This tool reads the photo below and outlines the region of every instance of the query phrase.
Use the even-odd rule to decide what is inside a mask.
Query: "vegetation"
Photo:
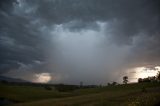
[[[47,90],[52,90],[52,87],[48,86],[43,87]]]
[[[144,78],[140,78],[138,79],[138,83],[149,82],[159,82],[160,80],[160,71],[158,71],[157,75],[152,77]]]
[[[128,83],[128,76],[124,76],[123,79],[123,83],[126,84]]]
[[[62,92],[66,92],[73,91],[79,88],[78,86],[74,85],[70,85],[58,84],[60,85],[56,85],[54,86],[57,91]]]
[[[156,75],[158,76],[145,78],[144,79],[140,78],[138,80],[139,83],[127,84],[128,80],[128,77],[126,76],[123,77],[123,83],[125,84],[119,84],[116,82],[108,83],[108,86],[84,85],[81,81],[80,85],[71,85],[59,84],[55,85],[49,84],[45,84],[23,83],[11,83],[2,81],[0,84],[0,100],[8,100],[12,102],[8,105],[11,106],[40,106],[38,105],[45,106],[111,106],[109,105],[118,106],[159,106],[160,104],[160,81],[159,83],[160,72]]]
[[[0,89],[1,93],[0,94],[0,98],[4,98],[15,102],[9,106],[82,106],[80,105],[87,106],[111,106],[109,105],[118,106],[116,105],[125,106],[151,106],[159,103],[160,93],[160,83],[156,82],[149,83],[147,82],[145,83],[127,84],[121,85],[109,86],[101,87],[87,88],[87,87],[70,90],[63,92],[57,90],[57,88],[51,85],[46,86],[48,85],[43,86],[43,85],[39,86],[27,85],[20,85],[4,84],[0,84]],[[65,88],[64,85],[60,87],[64,87],[63,89],[66,89]],[[48,87],[51,88],[51,90],[48,90]],[[143,91],[148,91],[146,92]]]
[[[159,70],[156,77],[159,82],[160,80],[160,72]]]

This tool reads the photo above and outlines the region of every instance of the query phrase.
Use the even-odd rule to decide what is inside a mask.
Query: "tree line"
[[[159,70],[156,76],[155,76],[144,78],[138,78],[138,83],[147,82],[160,82],[160,72]],[[123,79],[123,83],[126,84],[128,83],[128,76],[124,76]]]

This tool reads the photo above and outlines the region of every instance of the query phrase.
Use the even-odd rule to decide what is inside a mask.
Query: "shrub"
[[[51,90],[53,89],[49,86],[48,86],[43,87],[47,90]]]
[[[80,88],[78,86],[74,85],[70,85],[58,84],[59,85],[55,85],[55,89],[60,92],[63,92],[74,91],[74,90]]]

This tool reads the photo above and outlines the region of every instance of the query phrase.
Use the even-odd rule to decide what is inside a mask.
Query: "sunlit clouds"
[[[145,78],[152,77],[157,75],[158,71],[160,71],[160,66],[155,66],[157,67],[148,68],[150,67],[139,67],[132,69],[128,70],[128,74],[130,77],[130,82],[137,82],[138,80],[138,78]]]
[[[52,78],[50,74],[48,73],[42,73],[38,74],[35,74],[35,78],[36,77],[34,81],[32,82],[45,83],[49,82]]]

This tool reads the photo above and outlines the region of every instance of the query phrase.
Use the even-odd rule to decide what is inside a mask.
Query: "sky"
[[[81,81],[85,84],[106,84],[113,81],[121,82],[124,75],[129,76],[130,81],[137,78],[155,74],[159,70],[160,60],[160,1],[158,0],[0,0],[0,75],[4,75],[10,77],[19,78],[34,82],[51,83],[58,83],[79,84]]]

